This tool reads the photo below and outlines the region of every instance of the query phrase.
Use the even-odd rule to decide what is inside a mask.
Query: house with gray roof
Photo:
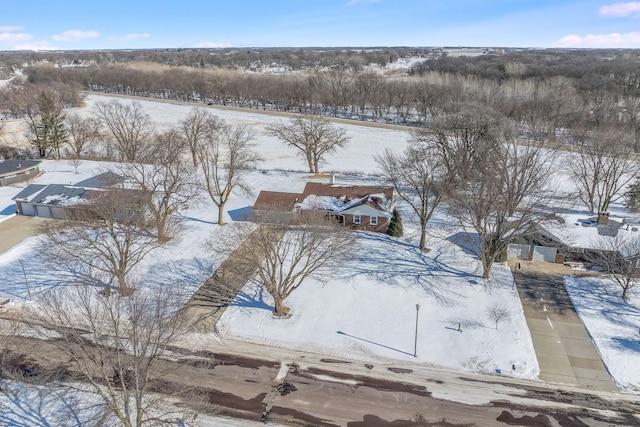
[[[31,160],[0,160],[0,186],[6,186],[21,182],[24,182],[37,176],[40,172],[39,166],[42,162]]]
[[[73,185],[53,184],[46,185],[34,184],[29,185],[12,198],[16,204],[18,215],[35,216],[46,218],[64,219],[73,207],[86,203],[96,193],[107,189],[122,186],[125,178],[110,171],[79,182]]]

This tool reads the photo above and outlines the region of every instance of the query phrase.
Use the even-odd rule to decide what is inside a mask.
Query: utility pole
[[[416,303],[416,317],[415,330],[414,349],[414,353],[413,355],[415,359],[417,356],[417,345],[418,331],[418,327],[419,313],[420,305]]]

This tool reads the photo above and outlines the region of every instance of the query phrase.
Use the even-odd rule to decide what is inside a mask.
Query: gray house
[[[0,186],[5,186],[29,180],[35,177],[40,173],[39,166],[41,162],[32,160],[0,160]]]
[[[22,215],[49,218],[64,219],[67,212],[75,206],[85,203],[93,194],[104,189],[122,186],[125,177],[109,172],[101,174],[79,182],[74,185],[51,184],[47,185],[37,184],[32,184],[28,186],[12,198],[16,204],[18,214]]]

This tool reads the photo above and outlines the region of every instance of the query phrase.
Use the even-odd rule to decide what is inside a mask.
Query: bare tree
[[[640,262],[640,238],[636,236],[630,236],[628,231],[623,230],[619,230],[615,237],[599,237],[596,243],[599,250],[586,254],[589,261],[596,265],[602,267],[607,278],[620,288],[622,292],[621,296],[624,301],[629,300],[629,291],[636,287],[640,273],[638,266]]]
[[[197,149],[197,153],[204,178],[204,185],[208,194],[213,202],[218,208],[218,222],[221,226],[224,222],[224,208],[233,190],[238,189],[247,194],[251,193],[250,188],[246,186],[242,178],[248,169],[254,168],[261,159],[259,155],[254,151],[252,141],[254,134],[245,126],[224,126],[216,135],[212,134],[200,143]]]
[[[194,168],[198,167],[198,150],[203,141],[212,139],[214,136],[224,125],[223,121],[219,119],[204,108],[193,108],[189,114],[179,123],[179,132],[185,140],[191,153]]]
[[[498,121],[495,116],[488,113],[481,113],[476,110],[466,108],[455,114],[440,115],[412,134],[415,142],[431,147],[437,154],[447,174],[447,189],[453,189],[458,182],[464,182],[468,176],[478,165],[482,165],[486,158],[490,157],[499,150],[499,145],[496,135],[496,130],[498,126]]]
[[[545,150],[540,142],[517,142],[509,130],[503,130],[495,137],[499,144],[482,162],[474,163],[470,169],[463,172],[463,179],[457,178],[456,184],[446,195],[450,213],[458,220],[464,231],[467,249],[475,253],[480,259],[483,269],[483,278],[488,279],[492,265],[505,250],[509,240],[529,231],[531,220],[544,218],[541,207],[545,205],[550,194],[547,184],[553,151]],[[456,160],[449,160],[446,164],[455,164]]]
[[[68,163],[74,167],[74,171],[77,175],[78,173],[78,167],[79,167],[81,163],[81,159],[79,155],[74,152],[70,152],[72,153],[67,153]]]
[[[75,113],[67,114],[66,121],[66,127],[69,137],[68,145],[70,146],[71,154],[76,156],[78,158],[82,158],[89,146],[99,139],[100,133],[100,124],[98,120],[92,117],[83,118]]]
[[[152,291],[140,291],[128,296],[119,295],[99,296],[94,288],[81,285],[72,285],[52,289],[38,297],[38,310],[33,312],[29,321],[39,326],[33,329],[69,359],[68,370],[78,380],[89,385],[80,390],[98,397],[105,409],[105,416],[114,416],[124,426],[130,427],[164,423],[170,419],[179,418],[185,414],[167,409],[166,396],[155,396],[149,391],[155,382],[162,381],[176,369],[159,362],[171,344],[183,330],[184,318],[176,315],[181,297],[178,287],[159,288]],[[59,339],[49,340],[51,331],[55,331]]]
[[[393,186],[396,194],[409,205],[418,217],[420,222],[421,232],[419,246],[420,250],[426,250],[426,233],[427,225],[437,207],[442,199],[441,187],[445,176],[445,170],[440,161],[433,146],[421,145],[413,142],[404,152],[397,154],[392,150],[387,148],[382,155],[377,155],[375,159],[386,181]]]
[[[101,122],[109,131],[114,139],[116,150],[121,160],[130,162],[137,161],[149,151],[149,143],[152,133],[150,116],[144,112],[142,105],[137,102],[124,104],[117,100],[113,100],[108,102],[100,102],[96,104],[96,113]]]
[[[618,200],[624,196],[624,190],[640,171],[640,166],[636,160],[633,148],[633,141],[629,134],[612,128],[598,129],[592,131],[574,132],[574,136],[580,144],[577,152],[572,154],[570,165],[570,169],[579,192],[580,199],[591,213],[607,211],[611,203]]]
[[[344,129],[338,128],[325,118],[317,115],[304,115],[295,117],[288,123],[281,123],[267,127],[267,133],[278,138],[286,144],[296,148],[299,152],[306,160],[309,168],[309,172],[316,174],[320,172],[320,164],[323,162],[326,155],[334,152],[339,148],[344,147],[349,140]]]
[[[113,279],[116,280],[119,292],[124,295],[130,294],[133,290],[130,286],[128,277],[133,268],[150,252],[161,244],[152,232],[155,224],[147,222],[145,211],[149,195],[139,190],[112,189],[107,191],[96,192],[87,204],[68,210],[67,219],[46,223],[44,238],[48,244],[45,254],[53,264],[63,269],[86,273],[92,281],[101,281],[108,290]],[[92,276],[95,272],[101,273],[101,277]]]
[[[195,172],[183,155],[186,142],[176,130],[170,129],[152,137],[148,143],[149,151],[138,160],[113,166],[116,171],[127,178],[134,186],[150,196],[146,201],[148,213],[152,215],[158,239],[165,242],[175,236],[177,223],[172,215],[190,202],[196,200],[200,195],[196,181]]]
[[[501,306],[497,305],[493,305],[488,307],[486,312],[489,319],[495,322],[495,328],[497,331],[499,322],[509,318],[509,314],[508,310]]]
[[[225,236],[210,244],[217,250],[234,254],[234,262],[240,272],[256,271],[256,280],[274,299],[274,315],[278,317],[287,317],[290,309],[285,304],[285,300],[308,279],[325,280],[329,277],[329,273],[352,257],[357,249],[356,235],[326,220],[323,215],[314,215],[292,216],[287,214],[269,215],[269,223],[258,222],[257,226],[247,223],[237,223],[225,229]],[[237,250],[238,242],[243,242]]]

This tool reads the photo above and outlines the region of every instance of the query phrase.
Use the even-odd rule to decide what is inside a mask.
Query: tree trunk
[[[273,315],[277,317],[287,317],[289,312],[289,308],[284,304],[284,300],[281,296],[277,295],[273,295],[275,309],[274,307]]]
[[[116,278],[118,282],[118,291],[120,295],[126,296],[131,294],[133,290],[129,288],[127,284],[125,275],[123,274],[117,274]]]
[[[315,173],[313,159],[309,156],[307,156],[307,158],[309,170],[310,173]]]
[[[194,169],[197,169],[198,165],[197,151],[195,149],[191,149],[191,152]]]
[[[489,257],[484,257],[483,255],[482,259],[483,275],[483,279],[489,279],[491,269],[493,262],[493,260]]]
[[[624,286],[622,287],[623,293],[622,291],[622,296],[621,296],[624,301],[627,301],[628,299],[627,292],[629,288],[630,287]]]
[[[427,222],[421,218],[420,222],[421,228],[421,233],[420,237],[419,248],[421,251],[425,251],[426,247],[426,236]]]
[[[220,225],[224,225],[224,204],[220,204],[219,206],[218,204],[218,224]]]

